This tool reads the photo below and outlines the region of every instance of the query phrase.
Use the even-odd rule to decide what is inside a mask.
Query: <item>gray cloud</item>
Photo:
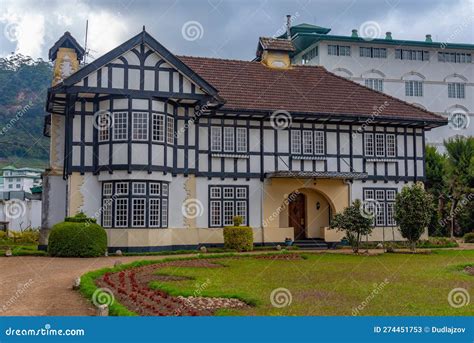
[[[424,35],[431,32],[434,40],[473,43],[474,37],[473,0],[446,1],[438,0],[399,1],[393,0],[377,1],[362,0],[358,1],[334,0],[311,1],[307,0],[286,1],[214,0],[193,1],[189,0],[164,0],[72,1],[2,0],[0,22],[4,34],[0,36],[0,54],[5,55],[15,51],[46,58],[48,50],[64,31],[70,31],[83,45],[86,19],[89,19],[89,45],[95,58],[139,32],[144,24],[149,33],[174,53],[179,54],[241,59],[250,59],[254,57],[258,36],[273,36],[283,27],[286,13],[295,16],[295,25],[304,22],[331,28],[331,34],[349,35],[352,28],[359,28],[364,21],[376,21],[383,32],[391,31],[394,39],[405,39],[424,40]],[[184,22],[197,21],[203,27],[202,38],[192,41],[184,39],[181,32]],[[465,23],[462,30],[458,29]]]

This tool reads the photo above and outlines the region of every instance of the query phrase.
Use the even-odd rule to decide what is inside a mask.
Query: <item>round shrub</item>
[[[107,248],[107,236],[105,230],[93,220],[90,218],[77,218],[77,216],[68,218],[63,222],[54,225],[49,236],[48,245],[48,252],[51,256],[66,257],[94,257],[103,256]]]
[[[229,227],[225,227],[223,232],[224,236],[224,242],[225,248],[230,249],[234,249],[238,251],[249,251],[253,250],[253,232],[251,227],[245,226],[231,226]]]
[[[464,242],[467,243],[474,243],[474,232],[470,232],[472,233],[466,233],[463,238],[464,238]]]

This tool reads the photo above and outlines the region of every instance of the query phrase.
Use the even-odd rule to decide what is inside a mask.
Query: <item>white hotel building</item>
[[[443,116],[449,119],[449,125],[438,128],[427,133],[425,142],[436,146],[443,152],[443,140],[455,135],[473,136],[474,130],[473,115],[474,111],[474,44],[466,44],[433,42],[430,34],[422,41],[413,41],[394,39],[389,31],[383,39],[373,39],[361,37],[357,30],[353,30],[351,36],[329,35],[331,29],[307,24],[291,26],[291,38],[296,50],[292,56],[292,64],[318,65],[323,66],[329,71]]]

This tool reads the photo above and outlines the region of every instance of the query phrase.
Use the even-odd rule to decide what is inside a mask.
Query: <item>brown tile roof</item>
[[[283,110],[293,113],[313,113],[317,115],[372,116],[380,106],[384,109],[374,116],[427,121],[437,121],[442,125],[447,122],[444,118],[380,92],[374,91],[361,85],[329,72],[324,67],[314,66],[294,66],[290,69],[282,70],[267,67],[258,62],[219,59],[199,57],[178,56],[179,59],[218,90],[219,94],[226,102],[222,108],[233,111],[268,111]]]
[[[263,49],[270,50],[291,51],[291,52],[296,50],[293,44],[290,40],[286,39],[275,38],[269,37],[259,37],[259,42]]]

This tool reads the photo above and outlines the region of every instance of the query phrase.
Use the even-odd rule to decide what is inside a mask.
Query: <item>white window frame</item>
[[[103,195],[106,196],[112,196],[113,194],[113,184],[111,182],[107,182],[103,184]]]
[[[129,212],[128,209],[128,198],[116,198],[114,202],[115,202],[115,223],[114,227],[128,227]],[[125,208],[119,211],[119,205],[124,207]]]
[[[314,134],[315,135],[314,142],[315,146],[314,153],[316,155],[324,155],[325,153],[325,136],[324,131],[315,131]]]
[[[423,81],[413,80],[406,80],[405,83],[405,96],[422,97],[423,95]]]
[[[146,195],[146,182],[132,182],[132,195]]]
[[[160,198],[150,198],[148,208],[149,206],[149,226],[152,227],[161,227],[161,205]]]
[[[386,137],[386,156],[389,157],[396,157],[396,138],[395,134],[387,134]]]
[[[365,79],[365,86],[371,89],[381,92],[383,92],[383,79],[373,78],[368,78],[370,79]]]
[[[210,190],[210,198],[213,199],[220,199],[222,196],[221,192],[222,188],[220,187],[211,187]]]
[[[232,127],[224,127],[223,142],[223,148],[224,152],[234,152],[235,146],[235,137],[234,128]]]
[[[168,197],[169,193],[169,187],[168,183],[162,183],[161,190],[162,196]]]
[[[375,136],[375,156],[378,157],[385,157],[385,135],[382,133],[376,133]]]
[[[110,113],[106,112],[105,113],[101,113],[97,118],[98,122],[98,141],[101,142],[105,142],[110,140],[110,128],[111,124],[109,121],[111,120]]]
[[[455,98],[464,99],[465,97],[465,85],[464,83],[456,82],[451,82],[449,83],[448,84],[448,98]]]
[[[247,199],[247,188],[245,187],[236,187],[235,192],[235,197],[238,199]]]
[[[210,142],[211,146],[211,151],[216,152],[218,152],[222,151],[222,128],[217,126],[211,126],[211,138]]]
[[[248,151],[247,142],[247,130],[248,129],[239,127],[237,128],[236,129],[236,152],[242,153],[246,153]]]
[[[122,112],[114,112],[113,115],[113,124],[114,122],[113,129],[113,141],[121,141],[128,140],[128,112],[120,111]]]
[[[223,225],[225,226],[229,226],[233,225],[233,218],[235,214],[235,202],[231,200],[224,200],[223,203],[223,211],[222,215]]]
[[[113,203],[113,199],[109,198],[105,198],[103,199],[102,208],[102,226],[105,227],[112,227],[113,220],[112,209]]]
[[[174,140],[175,134],[174,129],[175,131],[174,124],[174,118],[170,116],[167,116],[166,123],[167,121],[167,144],[172,145],[174,144]]]
[[[161,213],[161,227],[163,228],[167,228],[168,226],[168,198],[162,198],[161,204],[162,202]]]
[[[234,187],[224,187],[223,190],[223,198],[226,199],[233,199],[235,196],[234,191]]]
[[[210,223],[212,227],[217,227],[222,226],[222,210],[221,201],[219,200],[211,200],[210,203]]]
[[[132,198],[132,217],[131,219],[132,225],[130,226],[135,227],[145,227],[146,225],[146,198]],[[142,208],[136,208],[136,206],[140,206]]]
[[[365,133],[364,136],[364,150],[365,156],[374,156],[375,150],[374,137],[373,133]]]
[[[149,125],[148,120],[148,113],[146,112],[132,112],[132,140],[139,141],[147,141],[148,139]]]
[[[239,216],[242,217],[243,221],[242,222],[243,225],[247,225],[247,201],[245,200],[240,200],[235,202],[235,208],[234,212],[235,216]]]
[[[149,186],[150,187],[149,190],[150,195],[154,196],[159,195],[157,196],[161,195],[161,190],[160,183],[150,183]]]
[[[155,142],[164,142],[165,136],[165,119],[163,114],[153,113],[152,116],[152,141]]]
[[[302,144],[302,134],[300,130],[292,130],[290,131],[291,137],[291,150],[292,154],[301,154]]]
[[[119,196],[122,195],[128,195],[129,193],[129,183],[127,182],[117,182],[115,185],[115,195]],[[121,191],[121,190],[119,191],[120,188],[122,188],[126,190],[125,192]]]
[[[386,226],[395,226],[396,224],[395,217],[394,219],[395,207],[395,202],[386,202]]]
[[[302,133],[302,150],[304,155],[313,155],[314,149],[314,142],[313,131],[309,130],[303,130]]]

